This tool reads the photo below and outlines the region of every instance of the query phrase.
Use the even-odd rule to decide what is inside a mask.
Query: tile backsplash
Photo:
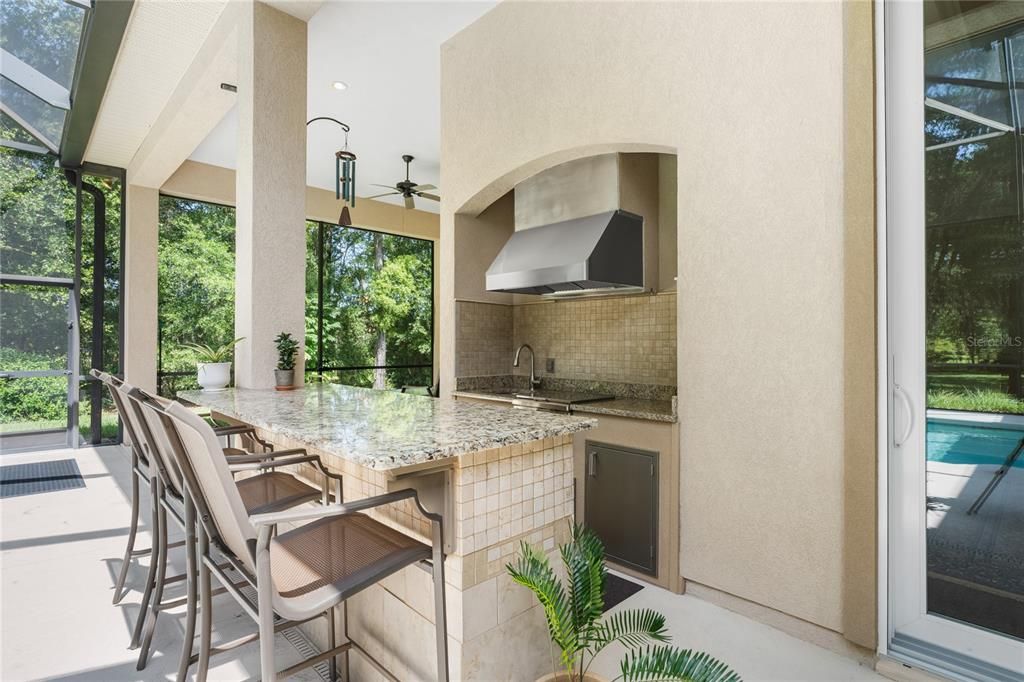
[[[456,376],[485,376],[511,373],[512,360],[513,318],[512,306],[464,301],[457,301],[456,306]]]
[[[512,353],[522,343],[529,343],[537,353],[537,376],[597,381],[665,385],[676,385],[676,297],[673,292],[654,295],[585,298],[507,306],[461,301],[457,303],[457,342],[456,377],[509,374],[529,374],[529,364],[511,368]],[[549,375],[545,370],[545,358],[555,359],[555,372]]]

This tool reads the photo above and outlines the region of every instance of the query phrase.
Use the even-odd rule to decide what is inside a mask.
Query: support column
[[[302,345],[296,360],[296,382],[302,381],[304,337],[305,279],[306,71],[306,23],[260,2],[246,3],[239,32],[238,93],[239,130],[236,181],[236,262],[235,335],[244,338],[235,351],[235,385],[240,387],[263,388],[273,387],[277,355],[273,339],[282,331],[290,332]]]
[[[157,309],[158,302],[157,257],[159,213],[159,193],[158,189],[129,184],[126,190],[126,227],[124,267],[125,342],[123,366],[125,381],[150,392],[156,392],[158,357],[158,332]]]

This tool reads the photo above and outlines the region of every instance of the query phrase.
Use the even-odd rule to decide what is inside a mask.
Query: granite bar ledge
[[[594,419],[527,410],[511,410],[450,400],[329,384],[316,384],[290,391],[233,388],[222,391],[181,391],[178,397],[235,420],[249,424],[370,469],[396,475],[411,469],[422,469],[424,464],[483,450],[567,435],[593,428],[597,423]]]

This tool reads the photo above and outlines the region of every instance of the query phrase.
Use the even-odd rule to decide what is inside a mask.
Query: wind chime
[[[345,201],[338,221],[339,225],[348,226],[352,224],[348,206],[354,207],[356,202],[355,185],[356,162],[357,156],[348,149],[348,134],[350,130],[349,125],[330,117],[323,116],[313,118],[307,122],[307,126],[315,121],[324,120],[332,122],[340,126],[344,132],[344,147],[335,153],[335,176],[336,198]]]

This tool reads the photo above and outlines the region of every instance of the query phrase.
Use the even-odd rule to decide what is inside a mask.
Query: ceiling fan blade
[[[384,193],[376,195],[365,197],[360,197],[363,199],[374,199],[382,197],[398,195],[401,192],[387,192],[389,193]]]
[[[406,209],[415,209],[415,204],[414,200],[412,196],[406,196],[404,201]]]
[[[429,184],[418,184],[413,187],[413,190],[418,192],[435,189],[436,191],[437,187],[435,185]]]
[[[430,200],[439,202],[442,199],[438,195],[420,192],[417,192],[417,196]]]
[[[385,188],[390,189],[397,192],[401,191],[395,186],[379,184],[370,184],[370,186]]]

